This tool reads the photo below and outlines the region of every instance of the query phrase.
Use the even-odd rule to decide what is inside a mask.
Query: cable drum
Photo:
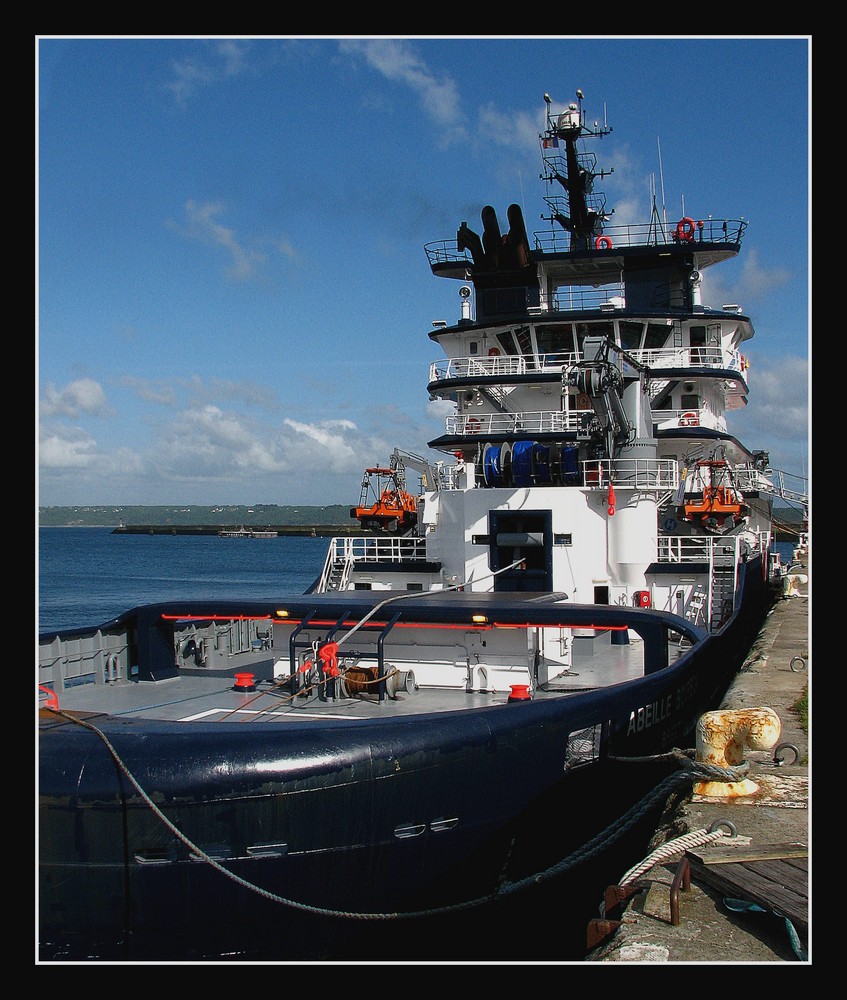
[[[502,486],[502,472],[500,464],[500,445],[488,444],[485,448],[483,455],[483,465],[485,485],[491,487]]]
[[[513,485],[513,449],[511,443],[505,442],[500,449],[501,485],[507,487]]]
[[[532,455],[533,441],[516,441],[512,447],[511,462],[513,484],[517,487],[528,487],[533,485],[532,466]]]
[[[550,448],[535,441],[532,447],[531,460],[532,474],[533,480],[536,484],[543,485],[551,483]]]

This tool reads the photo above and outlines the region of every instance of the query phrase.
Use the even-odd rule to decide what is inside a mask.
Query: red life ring
[[[477,418],[469,418],[466,424],[466,432],[473,434],[479,433],[481,426],[480,422]]]
[[[488,349],[488,357],[495,357],[500,355],[500,351],[497,347],[493,347]]]
[[[611,249],[613,245],[610,237],[606,236],[598,236],[595,241],[595,249]]]
[[[686,216],[677,223],[676,232],[677,239],[680,241],[691,242],[694,240],[695,224],[694,220]]]
[[[44,685],[39,684],[37,688],[47,696],[45,704],[46,708],[58,711],[59,709],[59,704],[57,695],[55,691]]]
[[[699,417],[697,413],[693,411],[689,411],[682,414],[679,419],[678,424],[681,427],[688,427],[699,426]]]

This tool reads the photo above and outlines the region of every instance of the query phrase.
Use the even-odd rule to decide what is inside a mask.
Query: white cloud
[[[40,405],[41,415],[46,416],[58,416],[75,417],[83,413],[102,416],[109,413],[105,394],[99,382],[89,377],[72,381],[63,389],[57,389],[53,383],[48,383],[44,388]]]
[[[233,281],[246,281],[255,278],[259,268],[266,262],[267,258],[263,253],[244,247],[237,238],[234,230],[219,223],[216,218],[224,209],[220,203],[198,203],[190,199],[185,206],[186,225],[181,226],[169,220],[168,225],[186,237],[208,245],[218,246],[226,250],[232,262],[226,273]]]
[[[97,460],[96,443],[94,439],[80,431],[70,431],[66,429],[57,429],[42,434],[39,444],[39,462],[42,467],[48,469],[80,469],[89,467]]]
[[[775,362],[764,356],[760,359],[754,354],[751,359],[748,380],[750,386],[751,402],[750,407],[728,414],[729,430],[753,450],[761,449],[769,452],[771,467],[798,477],[809,471],[809,409],[808,362],[805,358],[785,357]]]
[[[707,296],[710,302],[716,305],[732,303],[737,304],[746,312],[745,303],[760,301],[770,292],[789,283],[793,276],[788,270],[779,267],[768,269],[762,267],[757,249],[750,249],[742,262],[738,278],[733,283],[726,283],[726,272],[715,274],[713,269],[707,269],[703,275],[702,293],[705,301]]]
[[[250,47],[248,43],[239,40],[225,39],[203,46],[197,54],[178,60],[172,60],[170,65],[174,78],[164,85],[164,89],[170,92],[178,104],[182,105],[201,88],[240,74],[249,68],[245,58]]]
[[[445,130],[445,141],[457,142],[466,138],[467,132],[463,122],[464,117],[461,107],[461,102],[455,81],[446,75],[437,76],[406,42],[396,39],[376,39],[372,40],[344,40],[339,43],[342,52],[363,57],[370,66],[389,80],[405,84],[417,95],[420,105],[431,120]]]
[[[293,465],[309,469],[316,469],[325,465],[335,472],[357,468],[360,443],[355,436],[351,441],[347,432],[354,434],[357,430],[356,424],[349,420],[330,420],[315,424],[309,424],[287,418],[283,422],[285,426],[294,432],[294,436],[286,435],[285,446]]]
[[[491,142],[499,145],[513,147],[519,150],[530,150],[535,156],[538,145],[538,136],[545,126],[543,111],[535,116],[522,112],[509,114],[499,111],[491,104],[486,104],[478,111],[478,134],[484,138],[486,143]]]

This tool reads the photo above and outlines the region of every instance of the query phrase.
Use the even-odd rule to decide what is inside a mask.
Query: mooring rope
[[[681,855],[691,848],[704,846],[723,837],[732,836],[729,831],[720,828],[711,832],[705,829],[693,831],[665,843],[657,848],[641,862],[627,871],[617,883],[622,888],[644,874],[658,864]]]
[[[386,599],[377,604],[357,623],[336,641],[339,647],[362,627],[380,610],[389,604],[399,601],[432,596],[433,591],[415,591],[403,593]],[[442,593],[460,590],[472,583],[477,583],[487,579],[492,578],[517,566],[526,561],[521,558],[502,568],[477,578],[467,578],[461,582],[446,587],[435,593]]]

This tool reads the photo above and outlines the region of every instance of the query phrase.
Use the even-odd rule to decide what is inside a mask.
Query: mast
[[[558,182],[565,195],[547,195],[544,199],[551,210],[550,219],[560,224],[570,235],[570,250],[585,250],[593,247],[593,241],[602,233],[603,225],[611,216],[605,212],[605,196],[593,194],[594,178],[605,176],[613,171],[597,171],[595,154],[579,151],[578,141],[587,137],[600,138],[609,133],[612,128],[595,121],[592,128],[585,125],[582,107],[583,93],[579,88],[576,93],[578,103],[570,103],[564,112],[556,114],[552,110],[552,100],[549,94],[545,94],[547,128],[541,135],[545,173],[541,176],[547,183]],[[561,149],[564,143],[564,154],[552,151]]]

